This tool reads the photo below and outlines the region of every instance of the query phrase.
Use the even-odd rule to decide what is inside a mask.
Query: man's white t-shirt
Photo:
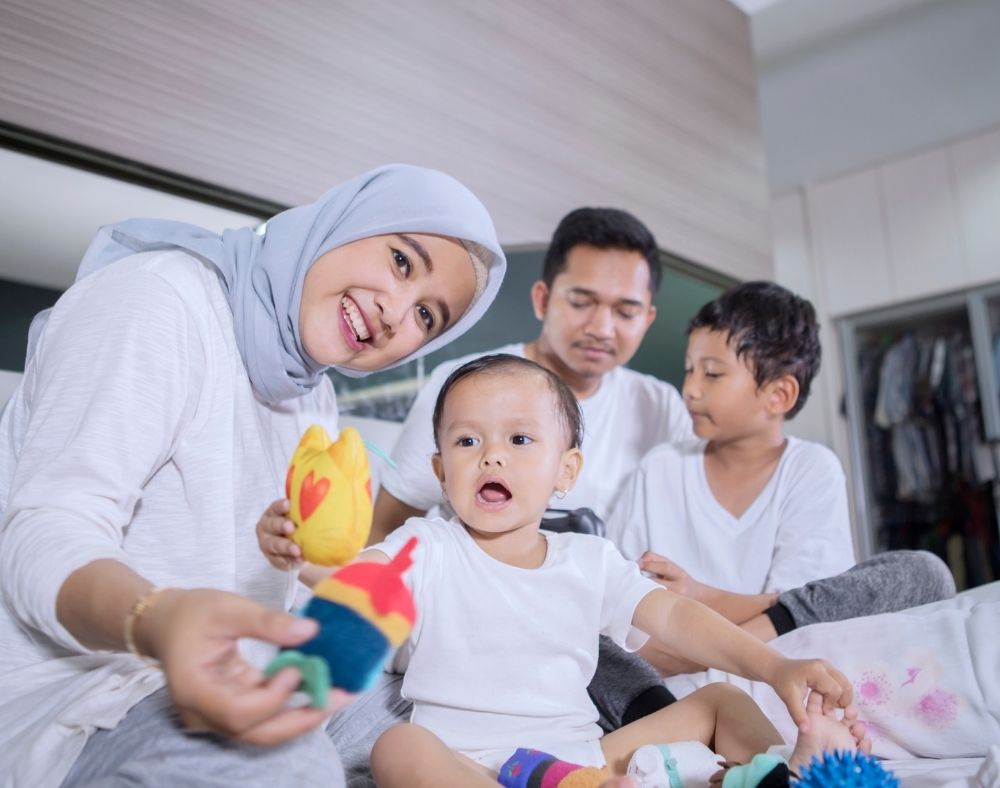
[[[842,572],[854,565],[845,476],[839,461],[832,451],[819,444],[790,437],[771,479],[751,506],[738,518],[729,513],[712,494],[705,471],[705,441],[693,440],[660,446],[648,453],[626,485],[618,504],[607,523],[607,534],[628,559],[638,559],[647,549],[671,559],[696,580],[727,591],[749,594],[784,591]]]
[[[527,746],[543,749],[562,743],[597,741],[601,735],[597,711],[586,692],[597,665],[599,635],[603,633],[628,650],[640,647],[648,637],[630,624],[637,604],[659,585],[641,576],[635,564],[624,559],[608,540],[591,535],[544,533],[549,548],[542,566],[532,570],[501,563],[483,551],[457,520],[411,518],[375,548],[393,557],[412,535],[420,540],[405,578],[412,591],[419,616],[401,657],[407,666],[401,694],[414,702],[412,721],[430,729],[451,748],[466,751]]]
[[[608,517],[626,479],[646,453],[660,443],[686,439],[692,435],[691,421],[679,392],[671,385],[654,377],[618,366],[602,378],[599,390],[580,403],[584,421],[583,468],[575,486],[563,499],[552,498],[550,506],[563,509],[590,507],[602,520]],[[438,394],[449,374],[463,364],[488,353],[477,353],[440,364],[414,401],[392,454],[398,469],[385,471],[382,486],[396,498],[410,506],[427,512],[442,503],[440,485],[432,471],[431,458],[436,449],[432,426],[432,415]],[[525,357],[524,344],[517,343],[490,351]]]

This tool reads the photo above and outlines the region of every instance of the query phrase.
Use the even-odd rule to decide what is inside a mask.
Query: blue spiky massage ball
[[[858,752],[838,751],[834,753],[824,753],[822,758],[814,757],[797,780],[793,780],[792,785],[798,788],[899,788],[899,781],[894,775],[883,768],[874,757]]]

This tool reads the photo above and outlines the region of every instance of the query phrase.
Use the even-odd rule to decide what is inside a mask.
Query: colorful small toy
[[[791,784],[797,788],[899,788],[899,781],[893,774],[882,767],[874,757],[860,752],[838,751],[834,753],[824,753],[822,757],[814,757],[798,778]]]
[[[500,768],[497,779],[498,783],[506,788],[529,788],[533,786],[542,786],[554,788],[597,788],[609,778],[606,768],[586,767],[559,760],[547,753],[537,750],[520,747]]]
[[[315,586],[314,595],[301,613],[316,620],[321,624],[317,636],[293,650],[281,652],[265,671],[269,676],[288,665],[298,668],[302,676],[301,689],[308,694],[314,707],[323,709],[330,686],[356,692],[368,688],[381,670],[390,650],[399,646],[410,633],[416,616],[412,595],[402,580],[402,575],[412,563],[412,553],[418,542],[412,537],[389,563],[360,562],[342,568]]]
[[[286,496],[291,503],[289,517],[297,526],[290,537],[302,550],[305,561],[325,566],[340,566],[351,561],[364,546],[370,533],[372,518],[371,476],[364,444],[357,430],[349,427],[342,430],[337,441],[333,443],[322,426],[314,425],[307,429],[292,457],[286,478]]]

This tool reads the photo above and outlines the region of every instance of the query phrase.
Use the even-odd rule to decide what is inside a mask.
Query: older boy
[[[739,285],[703,307],[690,322],[683,393],[698,439],[659,446],[645,457],[628,483],[608,524],[608,534],[627,557],[634,558],[667,587],[698,599],[765,640],[801,625],[898,610],[954,595],[954,585],[946,566],[930,553],[897,551],[854,567],[845,478],[837,457],[826,447],[784,435],[784,424],[803,408],[820,361],[818,329],[812,304],[774,283],[753,282]],[[661,652],[647,650],[642,654],[665,674],[692,669]]]

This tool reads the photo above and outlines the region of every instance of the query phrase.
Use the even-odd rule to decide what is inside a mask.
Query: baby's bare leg
[[[380,788],[436,788],[443,785],[479,786],[497,788],[496,775],[481,765],[447,747],[439,738],[423,727],[410,723],[404,723],[391,728],[381,735],[376,742],[371,755],[372,775]]]
[[[708,685],[667,707],[647,716],[605,736],[600,742],[612,774],[624,774],[632,754],[642,745],[686,741],[699,741],[731,762],[747,762],[756,754],[767,750],[770,745],[783,743],[781,737],[750,696],[732,685],[719,683]]]

